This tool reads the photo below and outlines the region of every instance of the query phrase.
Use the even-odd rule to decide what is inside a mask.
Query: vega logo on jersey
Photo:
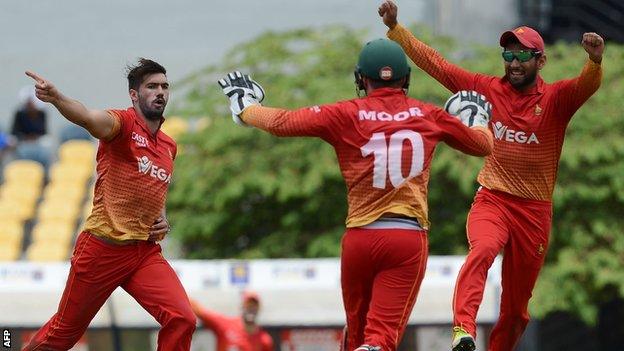
[[[164,182],[170,183],[171,178],[171,174],[168,174],[164,168],[159,167],[152,162],[146,155],[141,157],[137,157],[138,165],[138,169],[140,173],[144,174],[148,174],[152,177]]]
[[[139,170],[140,173],[147,174],[153,164],[153,162],[146,156],[142,156],[141,158],[137,157],[138,162]]]
[[[132,141],[133,139],[136,143],[138,147],[146,147],[148,146],[148,142],[147,138],[143,136],[136,133],[137,132],[132,132]]]
[[[373,111],[359,110],[358,112],[359,120],[361,121],[365,120],[376,121],[396,121],[398,122],[403,121],[411,117],[423,117],[424,115],[419,107],[412,107],[405,111],[401,111],[395,114],[394,115],[384,111]]]
[[[529,144],[534,143],[539,144],[539,141],[535,133],[530,133],[530,135],[523,131],[517,131],[510,129],[499,121],[492,123],[494,132],[495,139],[502,140],[509,142],[523,143]]]

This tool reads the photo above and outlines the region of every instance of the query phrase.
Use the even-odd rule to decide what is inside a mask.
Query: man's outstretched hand
[[[60,94],[58,90],[53,84],[35,73],[31,71],[26,71],[25,74],[35,80],[35,93],[37,98],[42,101],[54,104],[59,98]]]

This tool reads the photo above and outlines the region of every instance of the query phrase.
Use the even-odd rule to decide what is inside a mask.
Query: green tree
[[[253,73],[253,77],[262,83],[267,92],[266,105],[293,107],[329,103],[338,98],[346,99],[353,95],[354,89],[349,73],[361,44],[361,35],[335,26],[322,31],[301,30],[284,33],[267,33],[254,40],[233,49],[224,67],[212,67],[182,84],[189,86],[188,99],[178,108],[182,114],[213,116],[211,125],[201,133],[188,136],[183,145],[186,151],[176,162],[176,181],[170,197],[170,216],[177,226],[175,235],[181,238],[189,257],[302,257],[337,256],[346,213],[345,188],[331,147],[316,139],[279,139],[250,128],[238,128],[230,120],[227,101],[216,84],[217,78],[236,68]]]
[[[267,90],[266,105],[293,108],[334,102],[355,97],[352,71],[363,43],[361,34],[340,26],[318,29],[306,29],[280,33],[266,33],[233,49],[219,67],[209,67],[181,83],[187,97],[174,106],[180,114],[194,116],[210,115],[210,125],[200,132],[186,135],[181,142],[182,153],[176,161],[175,178],[169,201],[169,213],[174,226],[173,234],[181,240],[190,258],[254,257],[306,257],[337,256],[346,214],[346,190],[331,147],[319,140],[302,138],[280,139],[250,128],[237,127],[230,120],[227,103],[215,81],[234,68],[251,73]],[[589,322],[595,319],[597,305],[617,295],[624,296],[624,175],[624,138],[624,122],[620,112],[624,90],[624,48],[610,43],[606,52],[603,85],[597,94],[577,112],[569,128],[560,166],[559,179],[554,198],[554,223],[547,263],[537,288],[532,308],[539,316],[554,310],[572,310]],[[431,220],[430,249],[431,254],[460,254],[466,252],[465,219],[476,188],[475,178],[483,160],[463,155],[441,144],[436,152],[432,165],[429,199]],[[496,75],[503,74],[503,64],[497,47],[459,47],[447,38],[435,37],[417,28],[418,36],[435,47],[452,61],[471,70]],[[579,44],[558,44],[547,49],[548,63],[542,74],[547,82],[578,75],[586,56]],[[416,67],[412,73],[410,96],[442,105],[450,93]]]
[[[624,93],[624,67],[621,63],[624,58],[624,49],[621,45],[609,44],[603,61],[604,70],[602,87],[575,115],[568,129],[560,165],[558,181],[554,196],[554,220],[548,264],[545,268],[538,283],[533,309],[539,316],[554,310],[571,310],[588,322],[594,323],[599,305],[617,296],[624,297],[624,194],[624,118],[620,110]],[[563,79],[577,73],[586,56],[577,44],[566,45],[560,44],[549,48],[549,62],[544,73],[548,80]]]

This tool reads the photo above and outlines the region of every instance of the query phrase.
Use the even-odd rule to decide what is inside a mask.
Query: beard
[[[536,80],[537,76],[537,70],[534,70],[530,71],[525,71],[524,77],[520,79],[514,78],[512,78],[510,72],[506,72],[507,78],[507,79],[514,88],[518,90],[523,90],[528,87],[532,85]]]
[[[256,318],[256,314],[254,313],[243,313],[243,319],[245,323],[251,324],[255,323]]]
[[[139,96],[139,107],[144,116],[149,120],[155,121],[159,121],[163,116],[164,110],[166,106],[166,101],[163,99],[158,99],[154,101],[163,100],[162,107],[154,107],[149,105],[146,100]]]

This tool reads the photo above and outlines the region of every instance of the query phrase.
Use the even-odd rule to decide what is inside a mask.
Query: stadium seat
[[[14,207],[8,211],[12,213],[18,212],[16,219],[25,220],[33,217],[35,212],[37,202],[39,198],[41,189],[40,187],[29,187],[13,183],[11,184],[6,184],[0,187],[0,202],[10,204],[6,206]],[[2,216],[4,219],[6,216]]]
[[[96,144],[93,142],[85,140],[70,140],[60,145],[58,152],[59,156],[59,162],[72,164],[75,163],[84,164],[82,163],[88,162],[92,165],[95,161],[96,151]]]
[[[36,202],[41,194],[41,186],[31,186],[30,184],[26,184],[26,182],[18,182],[14,181],[12,182],[3,184],[0,188],[0,199],[4,199],[17,201],[24,202]]]
[[[73,164],[69,163],[56,163],[51,167],[50,174],[50,182],[66,182],[83,185],[86,184],[86,181],[91,178],[95,171],[95,167],[91,164],[87,165],[76,163]]]
[[[5,221],[0,228],[0,242],[4,243],[6,241],[22,240],[23,232],[23,226],[21,222],[17,221]]]
[[[5,183],[22,182],[31,186],[41,186],[44,179],[44,168],[40,163],[28,160],[14,160],[7,164],[4,169],[4,177]]]
[[[39,223],[32,229],[32,236],[33,244],[45,242],[52,244],[59,243],[57,244],[69,245],[74,235],[74,223],[59,221],[48,221]]]
[[[44,198],[45,200],[54,202],[58,200],[64,200],[69,203],[76,204],[81,204],[86,194],[86,187],[83,185],[74,184],[67,182],[54,182],[56,183],[51,183],[45,188],[44,193]]]
[[[4,221],[8,220],[13,221],[23,222],[33,217],[35,210],[35,204],[23,203],[4,199],[0,199],[0,220]]]
[[[5,261],[13,261],[19,259],[21,252],[21,242],[10,242],[12,243],[7,242],[0,246],[0,262]]]
[[[23,237],[23,227],[21,222],[14,221],[14,222],[9,221],[4,223],[0,231],[0,242],[2,243],[0,246],[0,261],[10,261],[18,259],[21,253],[21,245]]]
[[[171,117],[167,117],[164,123],[162,124],[161,129],[164,133],[168,135],[176,141],[181,135],[185,133],[189,130],[189,126],[188,121],[180,117],[173,116]]]
[[[41,262],[62,261],[67,259],[69,255],[69,246],[65,245],[53,244],[46,242],[42,242],[40,243],[34,243],[30,245],[26,252],[26,256],[28,260],[36,262]]]
[[[62,220],[76,221],[79,213],[80,209],[79,203],[70,203],[61,199],[51,199],[53,200],[44,199],[39,208],[37,215],[37,219],[40,221],[46,221],[50,220],[52,221],[59,220],[64,221]]]

